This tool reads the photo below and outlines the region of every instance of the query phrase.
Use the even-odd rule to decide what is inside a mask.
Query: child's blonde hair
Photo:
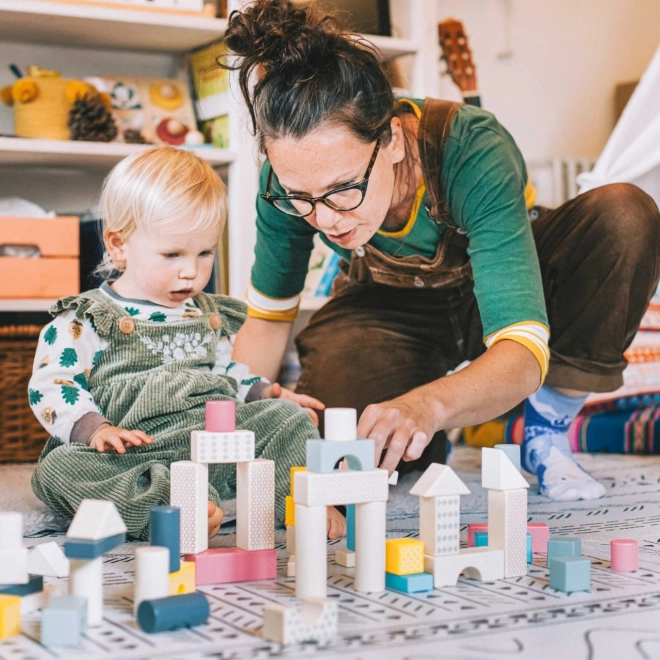
[[[181,223],[184,218],[187,222],[186,229],[192,231],[217,226],[223,227],[226,217],[226,189],[220,178],[208,163],[190,151],[168,146],[163,146],[136,153],[124,159],[115,166],[104,182],[100,200],[104,245],[108,232],[119,232],[125,241],[136,229],[166,229]],[[107,279],[125,268],[124,263],[115,263],[106,250],[102,261],[95,273]]]

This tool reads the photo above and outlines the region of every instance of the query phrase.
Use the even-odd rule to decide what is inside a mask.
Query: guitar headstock
[[[453,81],[460,89],[464,97],[474,97],[478,95],[477,86],[476,70],[472,60],[472,56],[465,31],[461,22],[453,19],[448,19],[438,23],[438,31],[439,43],[443,53],[442,59],[447,63],[448,71]]]

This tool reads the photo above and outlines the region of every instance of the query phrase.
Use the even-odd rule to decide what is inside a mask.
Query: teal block
[[[533,554],[532,549],[533,545],[533,541],[532,537],[530,533],[527,533],[527,563],[529,564],[533,563]]]
[[[149,545],[156,546],[167,547],[169,550],[170,561],[169,568],[170,573],[180,571],[180,508],[163,505],[150,508]]]
[[[549,566],[550,574],[549,583],[550,587],[566,593],[584,591],[590,591],[590,572],[591,564],[588,558],[568,556],[570,557],[556,557],[549,560]]]
[[[68,648],[80,646],[80,636],[86,632],[87,610],[87,598],[68,595],[64,596],[54,597],[42,612],[41,629],[41,644],[48,647],[64,647]]]
[[[510,460],[514,465],[519,472],[521,469],[520,446],[515,444],[498,444],[493,447],[496,449],[502,450],[507,455]]]
[[[138,606],[137,619],[139,626],[144,632],[153,633],[204,624],[210,615],[210,606],[207,598],[202,592],[195,592],[187,594],[178,595],[157,599],[144,601]]]
[[[343,458],[347,460],[349,468],[354,470],[371,471],[375,470],[375,445],[373,440],[366,439],[347,441],[331,441],[314,439],[306,442],[306,466],[308,471],[319,473],[329,473],[333,471],[338,461]]]
[[[488,546],[488,532],[484,531],[476,531],[474,534],[474,547],[484,547]]]
[[[65,541],[64,552],[67,557],[71,559],[93,559],[98,557],[126,542],[126,534],[123,533],[94,541],[75,539],[68,539]]]
[[[386,573],[386,588],[392,589],[406,593],[419,593],[433,590],[433,575],[426,573],[422,573],[406,575],[397,575],[390,573]]]
[[[356,514],[356,508],[355,504],[346,505],[347,542],[347,549],[355,552],[355,536]]]
[[[573,537],[551,537],[548,542],[547,553],[548,565],[550,560],[551,559],[557,557],[581,557],[581,542],[579,538]]]
[[[43,577],[39,575],[34,575],[30,574],[28,584],[6,585],[0,586],[0,594],[5,595],[13,595],[21,597],[29,595],[43,591]]]

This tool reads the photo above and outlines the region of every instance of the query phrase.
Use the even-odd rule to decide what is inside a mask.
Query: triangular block
[[[28,555],[28,571],[30,574],[51,577],[68,577],[70,562],[56,542],[49,542],[35,547]]]
[[[433,462],[426,470],[410,491],[411,495],[422,497],[440,497],[458,495],[467,495],[471,492],[456,474],[451,467]]]
[[[67,532],[67,538],[94,541],[126,533],[127,529],[113,502],[102,500],[87,499],[82,501]]]
[[[504,491],[525,488],[529,488],[529,484],[511,461],[505,452],[492,448],[482,448],[482,486],[487,489]]]

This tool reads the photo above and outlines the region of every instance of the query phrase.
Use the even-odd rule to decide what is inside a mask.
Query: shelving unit
[[[0,311],[5,312],[47,312],[49,309],[56,301],[55,299],[0,299]]]

